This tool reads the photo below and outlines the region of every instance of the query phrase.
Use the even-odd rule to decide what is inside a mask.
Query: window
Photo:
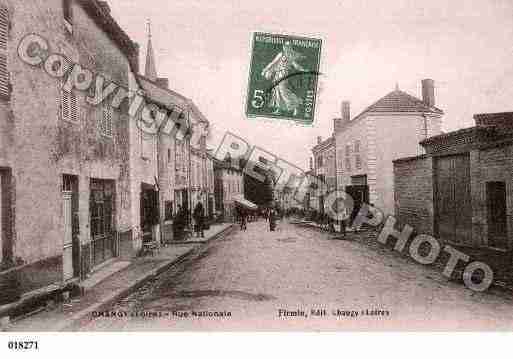
[[[345,166],[347,171],[351,171],[351,147],[348,143],[348,145],[346,145],[345,158]]]
[[[360,152],[361,142],[360,140],[356,140],[354,146],[354,151],[355,153],[359,153]]]
[[[343,164],[344,154],[343,150],[339,150],[338,153],[337,158],[338,166],[340,170],[342,170]]]
[[[354,143],[355,161],[355,168],[359,170],[362,168],[362,161],[360,153],[361,147],[361,142],[360,140],[356,140]]]
[[[105,103],[102,108],[102,115],[100,123],[100,130],[101,134],[108,137],[112,137],[113,133],[113,108],[106,103]]]
[[[78,123],[79,121],[78,100],[76,94],[72,91],[68,92],[61,88],[61,111],[62,119],[69,122]]]
[[[323,158],[321,154],[317,159],[317,162],[318,168],[323,167]]]
[[[168,159],[168,163],[171,162],[171,150],[172,149],[168,148],[167,153]]]
[[[8,34],[9,32],[9,16],[8,9],[4,6],[0,6],[0,96],[5,97],[9,97],[10,93],[9,87],[9,75],[7,63]]]
[[[361,155],[359,154],[355,154],[355,165],[356,169],[360,170],[361,168],[362,170],[362,164]]]

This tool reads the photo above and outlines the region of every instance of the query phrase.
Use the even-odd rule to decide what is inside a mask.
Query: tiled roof
[[[100,28],[102,28],[119,47],[123,52],[129,56],[133,54],[138,53],[139,49],[137,44],[131,40],[129,36],[120,26],[111,15],[106,2],[105,1],[91,0],[79,0],[78,4],[82,6],[90,15]]]
[[[494,126],[504,128],[509,128],[513,127],[513,112],[504,112],[500,113],[493,113],[475,114],[474,117],[477,126]]]
[[[396,90],[391,92],[370,106],[362,112],[362,114],[372,112],[415,112],[430,113],[443,114],[443,111],[435,107],[428,107],[423,101],[400,90]]]
[[[137,79],[139,84],[145,92],[151,101],[156,103],[156,104],[164,106],[170,109],[172,109],[176,106],[183,110],[187,109],[188,105],[188,99],[182,95],[169,89],[163,88],[154,82],[142,75],[137,74]]]
[[[317,152],[335,145],[335,140],[334,136],[330,136],[330,137],[323,141],[319,144],[315,145],[312,149],[313,152]]]

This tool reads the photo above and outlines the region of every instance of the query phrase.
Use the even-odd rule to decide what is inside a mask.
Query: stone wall
[[[8,1],[10,12],[11,28],[9,33],[8,66],[12,88],[10,100],[0,100],[0,167],[11,169],[16,191],[14,198],[15,213],[14,254],[28,264],[62,256],[62,249],[64,228],[62,208],[62,174],[76,175],[79,180],[79,215],[81,244],[85,249],[90,240],[89,215],[89,185],[91,178],[110,179],[117,182],[115,228],[129,226],[130,214],[128,151],[128,117],[126,113],[127,106],[123,106],[120,112],[114,111],[112,138],[104,136],[98,132],[98,121],[102,115],[102,109],[85,104],[85,94],[77,92],[79,106],[79,123],[66,122],[61,117],[60,96],[61,80],[50,77],[42,68],[29,66],[18,58],[17,47],[22,38],[31,32],[37,34],[49,41],[50,51],[65,54],[71,61],[80,63],[94,72],[102,74],[121,85],[127,85],[128,60],[105,32],[99,29],[93,20],[75,1],[73,11],[73,34],[69,33],[64,24],[61,0],[44,0],[16,1]]]

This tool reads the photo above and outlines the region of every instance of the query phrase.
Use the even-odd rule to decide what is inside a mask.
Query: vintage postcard
[[[322,2],[213,0],[209,1],[67,0],[0,0],[0,330],[9,340],[9,352],[37,350],[43,343],[16,335],[29,332],[273,332],[509,331],[513,330],[513,63],[513,3],[506,1],[455,2],[439,1],[328,1]]]

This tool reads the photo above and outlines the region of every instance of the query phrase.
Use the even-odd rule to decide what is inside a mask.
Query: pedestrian
[[[276,230],[276,212],[274,208],[272,208],[269,210],[268,217],[270,229],[271,232]]]
[[[193,212],[193,216],[195,221],[195,228],[196,236],[199,237],[204,238],[204,210],[203,206],[201,202],[199,202],[196,206]]]
[[[241,231],[246,231],[247,229],[247,215],[244,210],[241,210],[240,215],[241,227]]]
[[[185,225],[185,214],[183,209],[181,205],[178,205],[178,209],[175,216],[174,221],[174,228],[175,240],[180,240],[182,239]]]

